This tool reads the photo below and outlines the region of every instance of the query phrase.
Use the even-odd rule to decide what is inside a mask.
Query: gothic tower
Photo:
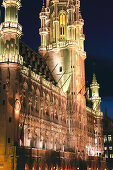
[[[100,115],[101,114],[100,109],[101,97],[100,99],[99,92],[99,87],[100,89],[98,82],[97,84],[96,76],[97,75],[93,74],[93,78],[92,83],[90,86],[92,93],[92,97],[91,98],[93,105],[93,109],[97,115]]]
[[[104,152],[103,147],[104,149],[103,145],[104,147],[103,140],[103,114],[100,109],[101,97],[100,99],[99,93],[99,89],[100,87],[98,83],[97,82],[95,73],[94,72],[93,77],[92,84],[90,86],[92,93],[91,99],[93,106],[92,105],[92,110],[95,116],[94,124],[95,140],[95,151],[97,156],[102,155]]]
[[[57,0],[51,1],[47,0],[46,3],[46,9],[43,4],[41,14],[40,12],[41,26],[39,32],[41,36],[41,42],[40,51],[43,55],[44,56],[49,67],[56,81],[58,86],[65,92],[68,92],[69,95],[74,94],[70,97],[74,99],[72,100],[82,101],[84,104],[85,82],[85,74],[84,61],[86,57],[86,54],[84,50],[84,43],[85,37],[83,33],[83,29],[84,21],[82,18],[80,11],[80,1],[78,0]]]
[[[21,4],[20,0],[3,0],[3,5],[5,9],[5,20],[0,26],[0,118],[1,116],[0,123],[0,165],[2,169],[6,170],[6,169],[10,170],[11,168],[16,169],[16,158],[15,154],[16,150],[15,149],[18,142],[18,130],[19,114],[20,108],[19,87],[19,72],[20,68],[23,63],[23,59],[19,54],[19,41],[20,37],[22,34],[22,28],[20,24],[18,22],[18,11],[20,8]]]
[[[80,0],[57,0],[49,1],[51,0],[46,0],[46,8],[43,3],[42,10],[40,14],[41,23],[41,27],[39,31],[41,38],[41,45],[39,49],[45,60],[57,83],[57,86],[61,88],[67,95],[67,121],[69,122],[69,138],[71,142],[73,142],[74,147],[77,152],[85,152],[86,124],[87,123],[86,112],[85,91],[85,66],[84,62],[86,57],[86,54],[84,50],[84,43],[85,37],[83,33],[83,29],[84,21],[82,18],[80,11]],[[80,130],[78,131],[76,127],[71,127],[71,121],[79,122],[79,126]],[[70,133],[72,131],[75,133]]]

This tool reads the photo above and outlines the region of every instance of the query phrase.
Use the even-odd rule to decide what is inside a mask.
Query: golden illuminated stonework
[[[7,170],[25,170],[75,170],[79,169],[82,170],[99,169],[105,170],[106,166],[105,158],[103,156],[104,151],[103,146],[103,138],[102,133],[103,129],[102,124],[103,115],[100,109],[100,105],[101,99],[99,95],[99,86],[94,73],[92,84],[87,91],[85,87],[85,63],[86,53],[84,50],[84,42],[85,38],[83,31],[84,20],[82,18],[80,11],[80,0],[46,0],[46,7],[44,4],[40,13],[41,25],[39,32],[41,39],[41,45],[39,49],[40,54],[32,50],[20,40],[22,33],[22,27],[18,22],[18,11],[21,6],[21,0],[3,0],[3,5],[5,9],[5,21],[0,26],[0,108],[0,169]],[[89,90],[92,92],[90,97]]]
[[[21,105],[19,100],[16,100],[15,105],[15,111],[18,112],[21,110]]]

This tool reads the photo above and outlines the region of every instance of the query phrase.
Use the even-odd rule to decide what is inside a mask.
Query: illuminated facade
[[[93,95],[91,97],[87,95],[88,99],[87,100],[92,103],[92,108],[86,106],[85,89],[85,66],[84,61],[86,57],[86,54],[84,50],[84,43],[85,37],[83,33],[83,27],[84,23],[80,11],[80,1],[67,0],[60,0],[46,1],[46,9],[44,3],[40,15],[41,23],[41,27],[39,31],[41,38],[41,45],[39,49],[40,55],[33,51],[19,40],[22,34],[22,28],[18,21],[18,11],[21,5],[20,0],[3,0],[3,5],[5,8],[5,22],[0,25],[0,86],[1,90],[0,105],[1,114],[0,127],[0,168],[7,169],[23,169],[27,170],[32,169],[44,170],[65,169],[100,169],[104,170],[106,165],[105,160],[102,156],[104,152],[102,133],[102,122],[103,116],[100,110],[100,105],[101,99],[99,96],[99,86],[96,80],[96,75],[93,76],[93,81],[90,87]]]
[[[103,128],[104,142],[104,154],[106,158],[107,169],[109,170],[113,169],[113,119],[110,118],[107,113],[107,109],[105,109],[105,113],[103,121]]]

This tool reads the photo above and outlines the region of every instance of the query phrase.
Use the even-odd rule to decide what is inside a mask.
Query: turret
[[[102,133],[103,129],[103,123],[102,125],[103,114],[100,110],[100,107],[101,99],[99,95],[99,89],[100,87],[98,83],[97,82],[95,73],[94,72],[93,77],[92,84],[90,86],[92,94],[91,99],[93,105],[92,108],[93,106],[92,110],[95,116],[94,130],[95,132],[95,153],[98,157],[101,153],[102,156],[103,152],[103,131]]]
[[[40,51],[43,55],[44,51],[46,52],[47,44],[47,36],[48,32],[47,25],[46,21],[47,23],[47,18],[46,9],[44,5],[44,1],[43,3],[42,10],[41,9],[40,17],[41,23],[41,27],[39,31],[39,33],[41,37],[41,42]]]
[[[93,74],[93,78],[92,83],[90,86],[92,93],[92,97],[91,98],[93,105],[93,110],[97,113],[95,114],[100,115],[100,106],[101,98],[99,96],[99,87],[100,89],[98,82],[97,84],[96,76],[97,75]]]
[[[19,40],[22,34],[22,27],[18,22],[18,12],[21,6],[21,4],[20,0],[3,0],[3,5],[5,9],[5,22],[1,23],[0,28],[1,40],[0,53],[0,62],[13,62],[20,63],[22,58],[20,58],[19,53]]]
[[[67,40],[71,41],[75,41],[76,39],[76,33],[75,18],[75,7],[73,3],[74,2],[69,0],[68,2],[67,13],[68,14],[67,17]]]
[[[59,40],[59,21],[58,10],[58,6],[59,0],[54,0],[54,13],[55,11],[54,15],[53,26],[53,43],[57,43]],[[61,17],[60,19],[62,20],[62,25],[63,23],[63,21]],[[61,28],[61,25],[60,26]],[[63,31],[63,30],[62,29],[62,31]]]
[[[19,55],[19,40],[22,34],[22,27],[18,22],[18,12],[21,6],[21,4],[20,0],[3,0],[3,6],[5,9],[5,20],[0,26],[0,88],[2,89],[0,95],[0,118],[1,116],[0,123],[0,165],[1,163],[3,169],[6,170],[6,169],[11,170],[12,168],[11,166],[12,156],[14,160],[14,164],[13,169],[17,169],[16,164],[16,147],[19,143],[19,119],[21,106],[20,99],[19,78],[21,67],[23,63],[23,57]]]

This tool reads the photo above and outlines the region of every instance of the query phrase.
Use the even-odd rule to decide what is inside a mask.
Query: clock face
[[[15,103],[15,111],[19,112],[21,108],[21,105],[19,100],[17,99]]]

